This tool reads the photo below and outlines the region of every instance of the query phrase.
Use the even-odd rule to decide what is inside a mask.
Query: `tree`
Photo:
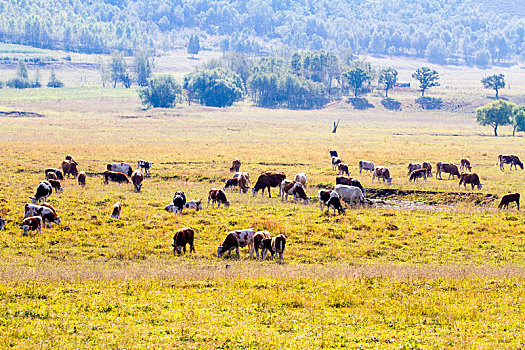
[[[446,46],[442,39],[436,39],[432,41],[431,41],[427,47],[426,50],[426,56],[430,62],[432,62],[440,64],[445,64],[447,55],[448,55]]]
[[[47,84],[47,87],[56,88],[60,88],[64,86],[64,85],[61,81],[56,78],[56,75],[54,70],[52,70],[51,73],[49,80]]]
[[[357,66],[344,73],[344,74],[350,86],[352,86],[354,91],[354,97],[357,98],[359,89],[363,86],[364,83],[368,82],[371,78],[368,72],[367,72],[362,68]]]
[[[187,53],[192,55],[192,58],[199,53],[200,49],[200,44],[198,36],[196,34],[192,34],[190,37],[187,48]]]
[[[421,67],[416,70],[416,72],[412,74],[412,78],[418,80],[420,84],[420,87],[423,97],[426,90],[431,87],[440,86],[439,81],[438,83],[439,77],[438,72],[427,67]]]
[[[515,136],[515,132],[518,131],[524,131],[525,133],[525,105],[523,105],[516,108],[514,108],[513,114],[511,117],[511,121],[513,128],[513,136]]]
[[[513,114],[516,107],[514,103],[507,102],[503,100],[498,100],[477,109],[476,112],[476,119],[479,124],[483,126],[488,125],[494,128],[494,136],[498,136],[497,132],[498,126],[502,125],[506,125],[511,123],[510,119]]]
[[[387,68],[380,71],[379,79],[378,81],[379,85],[383,85],[385,88],[385,94],[388,99],[388,90],[392,89],[397,81],[397,79],[398,71],[395,69],[391,67]]]
[[[230,106],[236,101],[241,100],[244,89],[241,77],[229,69],[219,67],[212,70],[204,70],[191,73],[184,78],[184,89],[188,91],[188,97],[198,99],[200,103],[207,106],[220,107]]]
[[[482,79],[481,81],[483,85],[486,89],[494,89],[496,93],[496,99],[500,98],[499,97],[499,89],[501,89],[505,87],[505,85],[504,74],[493,74],[495,75],[488,76]]]
[[[23,79],[28,79],[28,69],[26,64],[23,59],[19,59],[18,61],[17,72],[17,77]]]
[[[140,53],[135,56],[134,60],[135,70],[137,80],[137,84],[142,87],[148,86],[148,80],[151,76],[152,70],[150,61],[148,56],[144,53]]]
[[[486,67],[489,65],[490,61],[490,54],[488,50],[484,49],[482,49],[476,53],[474,61],[475,61],[475,64],[481,67]]]
[[[126,70],[126,63],[123,56],[120,52],[114,52],[110,66],[110,71],[111,81],[113,81],[113,86],[115,89],[117,82],[121,81],[124,76],[125,76]]]
[[[181,92],[180,83],[179,85],[171,75],[160,75],[152,78],[148,81],[148,86],[140,90],[139,95],[144,105],[148,105],[154,107],[168,108],[174,105],[177,97]]]

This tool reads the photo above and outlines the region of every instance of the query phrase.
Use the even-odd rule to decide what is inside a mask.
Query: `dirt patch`
[[[371,199],[409,201],[412,203],[420,203],[423,205],[452,205],[461,202],[465,203],[466,202],[481,206],[491,203],[498,198],[497,195],[489,194],[485,194],[478,192],[446,192],[432,191],[410,190],[403,190],[395,188],[366,188],[366,196]]]
[[[22,117],[33,118],[37,118],[35,117],[41,118],[46,117],[42,114],[32,112],[12,111],[8,112],[0,112],[0,117],[10,117],[17,118]]]

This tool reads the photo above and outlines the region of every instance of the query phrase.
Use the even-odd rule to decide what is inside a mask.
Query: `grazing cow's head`
[[[37,198],[35,197],[28,197],[31,199],[31,203],[33,204],[37,204],[38,202]]]
[[[196,208],[197,212],[198,210],[202,210],[203,208],[202,204],[202,200],[200,199],[196,201]]]
[[[524,169],[524,166],[522,162],[518,160],[517,161],[518,166],[519,165],[522,170]]]
[[[28,235],[28,232],[30,228],[28,225],[23,225],[23,235],[26,236]]]
[[[229,208],[230,204],[230,202],[229,201],[226,201],[224,202],[223,203],[226,208]]]
[[[222,257],[223,253],[224,254],[223,250],[223,246],[221,244],[219,247],[218,245],[217,252],[217,256],[218,258]]]
[[[478,190],[481,190],[482,188],[482,184],[480,183],[476,186],[478,186]]]
[[[61,223],[61,217],[57,217],[53,220],[53,224],[54,222],[57,226],[58,225]]]
[[[257,190],[254,188],[252,188],[252,193],[253,197],[256,197],[257,193]]]
[[[0,218],[0,230],[5,230],[6,219]]]
[[[390,176],[387,180],[387,183],[390,184],[392,183],[392,179]]]
[[[174,243],[172,245],[174,249],[173,250],[174,255],[176,254],[180,255],[182,252],[182,246],[177,246],[174,241]]]

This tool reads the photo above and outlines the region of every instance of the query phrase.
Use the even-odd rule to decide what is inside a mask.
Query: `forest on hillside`
[[[436,63],[487,65],[491,63],[524,60],[525,44],[525,20],[523,14],[491,11],[470,0],[437,1],[433,0],[397,0],[381,1],[359,0],[176,0],[9,0],[0,2],[0,42],[23,44],[42,48],[91,53],[110,53],[117,50],[130,54],[136,51],[170,49],[186,45],[191,34],[198,34],[204,48],[240,52],[257,55],[279,55],[289,49],[326,50],[337,52],[348,51],[358,54],[365,53],[425,57]]]

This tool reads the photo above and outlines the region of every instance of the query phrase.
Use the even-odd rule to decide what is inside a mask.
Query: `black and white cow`
[[[34,197],[30,197],[32,204],[36,204],[40,202],[41,201],[45,202],[49,196],[53,193],[53,188],[49,181],[45,180],[41,181],[36,190],[36,192]]]
[[[337,192],[329,190],[321,190],[317,192],[320,205],[321,211],[322,213],[323,209],[323,205],[327,207],[327,211],[326,214],[329,215],[329,210],[331,207],[334,211],[334,216],[336,208],[339,214],[343,213],[344,215],[345,210],[341,204],[340,198]]]
[[[145,161],[141,159],[138,162],[138,170],[144,170],[144,174],[147,175],[151,174],[150,173],[150,169],[153,163],[148,161]]]

